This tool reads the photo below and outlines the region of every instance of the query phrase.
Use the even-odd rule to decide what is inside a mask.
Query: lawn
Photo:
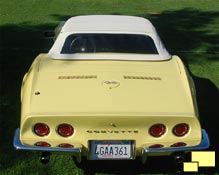
[[[163,41],[170,52],[181,57],[191,73],[194,79],[197,90],[197,97],[201,123],[203,127],[207,129],[211,140],[211,146],[209,150],[216,151],[217,163],[217,168],[199,168],[200,174],[215,174],[219,168],[218,153],[219,155],[219,118],[219,90],[219,1],[211,0],[150,0],[64,0],[9,0],[11,1],[0,0],[0,108],[0,174],[79,174],[86,174],[87,171],[91,171],[96,175],[105,174],[168,174],[174,174],[173,166],[168,158],[158,159],[151,159],[145,167],[141,166],[136,163],[124,162],[118,162],[111,167],[105,164],[100,164],[94,163],[88,166],[86,171],[82,169],[77,168],[69,155],[52,155],[50,163],[46,165],[40,164],[38,160],[38,154],[30,152],[18,152],[13,149],[12,142],[15,129],[19,126],[20,114],[20,87],[23,76],[36,56],[42,52],[47,52],[52,44],[52,40],[44,37],[44,32],[53,30],[59,21],[66,20],[71,16],[93,14],[115,14],[140,16],[149,18],[156,27]]]

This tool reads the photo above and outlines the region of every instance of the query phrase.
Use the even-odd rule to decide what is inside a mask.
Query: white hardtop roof
[[[55,59],[61,59],[84,60],[141,60],[151,61],[162,60],[167,60],[171,58],[171,56],[166,49],[162,43],[154,27],[150,21],[144,18],[140,17],[131,16],[109,15],[89,15],[85,16],[80,16],[72,17],[64,23],[62,23],[61,30],[54,44],[50,50],[48,56]],[[112,53],[85,53],[65,54],[61,53],[62,48],[67,37],[72,34],[76,34],[79,33],[114,33],[139,34],[146,35],[150,36],[153,40],[158,52],[159,53],[154,55],[148,54],[134,54]]]
[[[89,15],[87,16],[80,16],[72,17],[66,21],[61,31],[61,32],[65,32],[84,31],[82,32],[89,31],[102,31],[127,32],[143,32],[150,33],[155,31],[154,27],[149,20],[146,19],[141,17],[128,16],[112,15]]]

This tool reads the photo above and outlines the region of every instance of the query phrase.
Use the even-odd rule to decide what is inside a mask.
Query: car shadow
[[[219,92],[217,87],[208,79],[206,79],[198,77],[193,77],[195,83],[197,96],[197,101],[199,109],[200,119],[202,127],[206,129],[208,133],[210,141],[210,146],[209,151],[215,151],[215,154],[216,158],[215,162],[216,167],[215,168],[219,174]]]

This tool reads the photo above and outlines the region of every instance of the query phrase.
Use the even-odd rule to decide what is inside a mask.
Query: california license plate
[[[134,150],[133,142],[131,141],[90,141],[90,158],[91,160],[106,159],[132,159],[133,157],[133,148]]]

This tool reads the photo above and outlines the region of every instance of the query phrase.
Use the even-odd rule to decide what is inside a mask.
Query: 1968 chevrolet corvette
[[[146,19],[139,17],[107,15],[74,16],[65,22],[61,22],[55,31],[55,42],[49,53],[37,56],[29,70],[24,76],[21,91],[21,118],[20,127],[16,130],[14,138],[14,147],[19,150],[39,151],[45,153],[58,152],[69,152],[79,163],[84,156],[89,160],[102,160],[110,159],[117,160],[141,158],[144,163],[148,156],[161,155],[170,155],[177,152],[205,149],[209,147],[209,140],[206,131],[200,127],[194,84],[191,77],[178,56],[170,55],[164,46],[151,22]],[[42,154],[42,161],[48,159]]]

